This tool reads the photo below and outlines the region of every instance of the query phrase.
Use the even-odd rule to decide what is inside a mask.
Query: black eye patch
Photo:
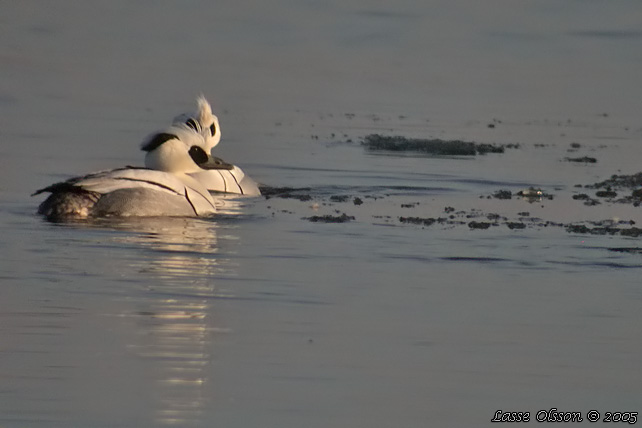
[[[213,123],[210,127],[211,134],[213,137],[216,133],[216,125]]]
[[[189,127],[198,132],[200,132],[201,128],[200,123],[199,123],[195,120],[192,118],[190,118],[186,120],[185,124]]]
[[[204,149],[198,146],[192,146],[189,150],[189,154],[190,156],[197,165],[205,164],[208,160],[208,156]]]
[[[156,149],[167,141],[173,139],[178,139],[177,135],[166,133],[158,133],[150,137],[149,140],[141,145],[141,150],[149,152]]]

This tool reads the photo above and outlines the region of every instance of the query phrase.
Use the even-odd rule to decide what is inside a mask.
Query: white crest
[[[218,118],[212,112],[211,105],[203,95],[197,96],[197,111],[192,113],[183,113],[174,118],[173,126],[184,127],[190,128],[202,135],[204,142],[203,149],[209,154],[213,148],[220,142],[221,134]]]
[[[209,103],[202,93],[197,98],[198,114],[198,118],[201,124],[211,123],[213,120],[213,115],[211,107]]]

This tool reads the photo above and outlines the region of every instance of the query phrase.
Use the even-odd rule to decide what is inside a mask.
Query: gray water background
[[[133,427],[184,426],[341,427],[486,426],[497,409],[535,412],[553,407],[569,411],[640,411],[641,256],[610,252],[609,247],[640,247],[637,238],[567,234],[562,227],[489,228],[401,225],[398,216],[443,217],[445,206],[517,217],[520,212],[556,222],[614,219],[641,221],[639,209],[619,204],[587,207],[571,199],[576,184],[594,183],[617,173],[639,173],[642,89],[642,6],[636,1],[415,1],[115,2],[3,2],[0,15],[0,427]],[[206,94],[220,118],[223,138],[216,154],[239,165],[260,182],[274,186],[310,187],[311,201],[273,199],[227,200],[215,219],[153,219],[65,225],[48,223],[33,214],[41,198],[28,196],[36,189],[76,174],[142,162],[138,144],[148,134],[167,125],[173,115],[190,109],[197,94]],[[520,144],[520,149],[469,159],[367,153],[357,141],[369,133]],[[499,189],[517,190],[536,185],[556,196],[552,201],[479,199]],[[301,218],[337,212],[356,216],[346,224],[317,224]],[[562,160],[575,155],[596,156],[597,164],[573,164]],[[329,195],[349,195],[348,203],[329,203]],[[582,148],[568,154],[574,141]]]

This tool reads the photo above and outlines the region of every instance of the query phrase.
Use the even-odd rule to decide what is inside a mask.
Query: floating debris
[[[642,229],[636,227],[632,227],[628,229],[621,229],[620,231],[620,236],[638,237],[642,235]]]
[[[512,192],[509,190],[499,190],[493,194],[492,197],[497,199],[504,200],[508,199],[512,199]]]
[[[570,224],[566,226],[567,232],[572,233],[586,234],[599,235],[616,235],[632,237],[638,237],[642,235],[642,229],[636,227],[626,228],[620,228],[612,226],[604,226],[590,227],[586,225],[582,224],[577,225]]]
[[[495,222],[502,220],[507,220],[507,218],[496,213],[490,213],[486,215],[486,217],[487,219]]]
[[[418,225],[429,226],[437,222],[444,222],[447,220],[443,219],[428,218],[414,217],[399,217],[399,221],[402,223],[416,224]]]
[[[536,189],[532,187],[529,188],[518,192],[517,195],[524,197],[531,198],[540,198],[544,195],[541,189]]]
[[[508,222],[505,224],[509,227],[508,228],[512,230],[517,229],[524,229],[526,228],[526,224],[522,222]]]
[[[516,193],[517,196],[520,196],[525,199],[529,202],[537,202],[543,199],[553,200],[553,195],[548,194],[544,192],[538,188],[530,187],[530,188],[522,190]]]
[[[312,200],[311,194],[307,193],[300,193],[303,192],[310,192],[311,188],[274,187],[265,186],[260,186],[261,195],[268,199],[275,197],[286,199],[296,199],[302,201],[308,201]]]
[[[493,224],[488,222],[482,222],[472,221],[468,223],[469,228],[472,229],[483,229],[481,230],[487,229]]]
[[[628,189],[638,188],[642,187],[642,172],[631,175],[613,175],[608,179],[591,185],[587,185],[584,187],[591,188],[613,188],[617,189],[622,188],[630,188]]]
[[[362,143],[368,150],[377,151],[396,151],[394,152],[409,151],[426,153],[438,156],[473,156],[477,154],[496,153],[504,153],[506,148],[518,148],[520,144],[504,144],[500,145],[485,143],[476,143],[457,140],[423,139],[408,138],[400,136],[385,136],[378,134],[370,134],[364,138]]]
[[[612,198],[617,196],[617,192],[607,189],[608,190],[598,191],[597,190],[596,195],[597,197],[608,198]]]
[[[583,186],[586,188],[599,189],[603,189],[596,192],[596,196],[606,198],[611,202],[624,203],[629,203],[636,207],[642,205],[642,172],[631,175],[613,175],[608,179],[594,184]],[[632,193],[625,195],[618,199],[613,199],[618,196],[618,191],[623,194],[627,191]]]
[[[344,213],[342,215],[336,216],[329,215],[317,216],[305,217],[303,218],[311,222],[334,223],[343,223],[355,220],[355,216],[349,216]]]
[[[590,206],[594,206],[600,204],[598,200],[591,198],[588,194],[582,193],[578,194],[576,194],[571,197],[575,200],[580,200],[584,201],[584,205]]]
[[[642,254],[642,248],[638,247],[616,247],[612,248],[608,248],[609,251],[625,253],[638,254]]]
[[[584,156],[585,157],[572,158],[566,157],[565,160],[569,162],[582,163],[597,163],[597,159],[592,157]]]

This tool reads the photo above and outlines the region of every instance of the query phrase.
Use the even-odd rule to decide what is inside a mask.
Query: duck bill
[[[206,170],[232,170],[235,166],[226,162],[220,158],[209,155],[207,161],[203,163],[199,163],[199,167]]]

